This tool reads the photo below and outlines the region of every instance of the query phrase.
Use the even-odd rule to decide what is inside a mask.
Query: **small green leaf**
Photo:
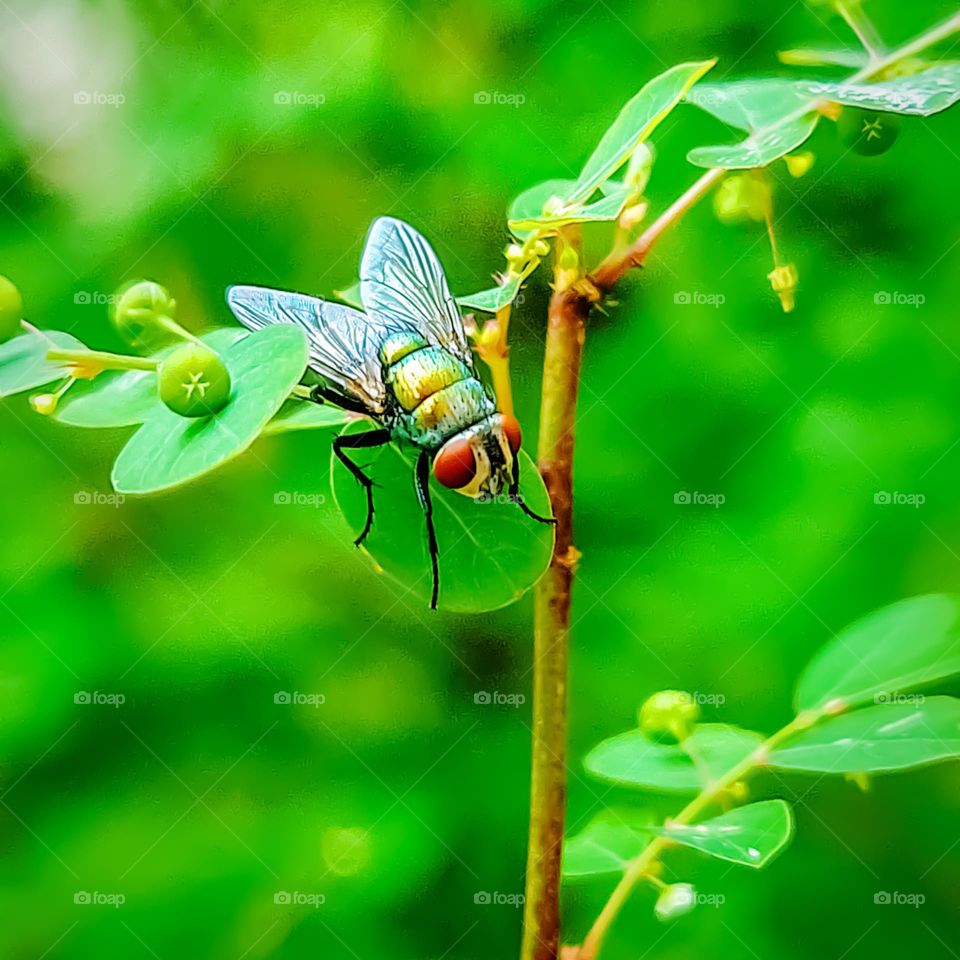
[[[528,231],[537,230],[556,229],[567,224],[578,223],[613,221],[618,218],[630,196],[631,191],[622,184],[617,184],[614,188],[604,191],[604,196],[590,204],[572,204],[556,214],[546,214],[508,222],[509,229],[519,236]]]
[[[529,518],[511,502],[480,502],[430,482],[439,552],[440,581],[439,606],[452,611],[475,612],[497,609],[515,601],[539,579],[548,566],[553,551],[554,528]],[[415,450],[389,445],[353,453],[377,485],[374,490],[375,515],[372,528],[363,545],[373,561],[412,594],[404,603],[427,606],[433,582],[424,519],[414,488]],[[336,502],[355,535],[362,530],[366,517],[366,499],[363,489],[336,458],[332,457],[332,483]],[[550,516],[549,498],[535,464],[521,451],[521,492],[532,510],[544,516]],[[363,424],[347,426],[349,434],[364,429]]]
[[[720,859],[755,868],[763,868],[791,841],[794,828],[793,809],[783,800],[777,799],[749,804],[695,825],[667,824],[657,832],[674,841]]]
[[[865,773],[898,770],[960,757],[960,701],[950,697],[919,698],[917,703],[894,702],[865,708],[828,719],[791,739],[770,755],[769,765],[782,769],[827,773]]]
[[[537,184],[522,192],[510,203],[507,214],[508,222],[520,222],[541,217],[548,202],[554,199],[565,202],[568,195],[573,191],[576,181],[568,179],[551,179]],[[512,232],[521,239],[533,231],[516,229]]]
[[[57,380],[64,380],[67,375],[65,363],[47,361],[46,354],[51,349],[79,350],[86,349],[85,345],[68,333],[44,330],[40,332],[26,332],[17,336],[0,346],[0,397],[5,397],[40,387]]]
[[[810,97],[799,91],[799,81],[777,78],[765,79],[751,79],[699,84],[687,94],[686,101],[709,113],[728,125],[753,133],[782,122],[789,115],[809,104]]]
[[[929,116],[947,109],[960,99],[960,63],[938,65],[917,73],[881,82],[865,83],[801,82],[797,88],[806,95],[872,111],[891,112],[906,115]]]
[[[802,48],[782,51],[778,53],[778,57],[782,63],[795,66],[833,66],[857,69],[867,66],[870,57],[864,50],[841,48]]]
[[[653,821],[651,815],[644,811],[607,809],[596,815],[581,832],[567,839],[563,847],[562,872],[564,878],[571,880],[603,875],[623,873],[630,861],[639,855],[649,843],[653,830]]]
[[[702,724],[685,740],[683,745],[662,743],[649,739],[639,729],[631,730],[600,743],[587,754],[583,764],[588,773],[600,779],[626,786],[680,793],[697,793],[702,786],[704,779],[715,779],[737,764],[763,743],[764,739],[760,734],[723,724]]]
[[[940,680],[960,672],[960,602],[950,595],[926,595],[905,600],[873,612],[849,625],[816,654],[800,678],[795,697],[798,710],[818,708],[832,700],[839,699],[850,705],[865,703],[880,695],[914,688]]]
[[[757,133],[736,144],[699,147],[690,151],[687,156],[688,161],[697,166],[709,168],[746,169],[765,166],[777,159],[795,150],[807,140],[817,125],[819,114],[810,113],[780,125]]]
[[[512,302],[517,297],[522,282],[522,278],[517,277],[502,285],[457,298],[457,302],[460,306],[490,313],[495,313]]]
[[[62,398],[53,416],[65,425],[88,428],[102,428],[123,427],[143,423],[161,403],[158,392],[156,373],[152,371],[131,370],[127,371],[106,371],[90,381],[80,381],[73,385]],[[213,330],[201,336],[201,340],[217,352],[223,350],[246,333],[236,326]],[[159,359],[173,350],[176,346],[170,346],[154,355]]]
[[[362,311],[364,308],[362,302],[360,291],[360,283],[359,280],[343,290],[335,290],[334,293],[337,299],[349,306]]]
[[[797,111],[813,104],[809,95],[801,92],[797,81],[774,78],[758,80],[744,80],[700,85],[687,96],[687,100],[731,126],[747,131],[751,136],[736,144],[699,147],[689,152],[687,159],[696,166],[742,169],[764,166],[799,147],[813,133],[820,115],[812,112],[797,116]]]
[[[198,419],[183,418],[164,407],[156,409],[123,448],[113,468],[113,486],[120,493],[145,494],[177,486],[213,470],[242,453],[254,440],[280,408],[303,373],[307,362],[307,346],[304,331],[295,325],[277,324],[244,336],[220,353],[234,384],[233,395],[225,408],[215,415]]]
[[[587,201],[595,190],[624,164],[638,144],[645,140],[698,80],[715,64],[715,60],[685,63],[673,67],[651,80],[626,104],[586,163],[571,192],[565,196],[569,202]]]
[[[129,371],[106,371],[91,381],[80,381],[70,388],[61,400],[53,416],[56,420],[70,426],[100,428],[131,426],[142,423],[160,403],[155,371],[133,370]]]
[[[330,404],[320,404],[307,400],[294,398],[287,401],[276,415],[262,431],[262,435],[273,435],[302,430],[313,429],[341,428],[346,424],[356,419],[356,415],[350,413]]]

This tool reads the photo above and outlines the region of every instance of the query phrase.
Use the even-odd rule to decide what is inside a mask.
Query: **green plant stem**
[[[530,826],[521,960],[556,960],[560,929],[559,906],[560,869],[566,798],[567,674],[571,590],[578,554],[574,545],[572,521],[574,429],[585,321],[591,301],[572,290],[554,292],[550,304],[543,374],[538,459],[538,465],[547,488],[556,522],[556,543],[550,567],[535,589],[533,719]]]
[[[772,735],[750,754],[705,788],[669,822],[678,825],[690,824],[713,804],[720,801],[731,787],[765,765],[771,753],[791,737],[817,723],[828,711],[821,709],[800,714],[784,727]],[[638,881],[645,878],[660,855],[671,843],[669,838],[658,836],[631,862],[590,930],[577,954],[577,960],[596,960],[606,932]]]
[[[158,363],[157,359],[115,354],[107,352],[86,350],[62,350],[54,349],[47,352],[47,360],[54,362],[62,362],[84,366],[95,366],[105,370],[145,370],[152,371],[157,369]]]
[[[885,47],[874,25],[858,0],[837,0],[836,5],[837,10],[857,37],[872,61],[881,59],[885,51]]]

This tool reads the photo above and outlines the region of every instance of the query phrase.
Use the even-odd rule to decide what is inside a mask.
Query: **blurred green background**
[[[328,495],[328,435],[275,437],[204,481],[169,495],[114,506],[75,503],[78,492],[109,494],[109,466],[125,435],[69,429],[34,416],[21,396],[0,406],[3,470],[0,607],[0,954],[6,958],[482,958],[517,955],[521,910],[504,902],[523,892],[529,773],[531,598],[487,617],[433,615],[366,566],[333,506],[275,506],[278,490]],[[864,612],[910,594],[955,588],[959,576],[960,379],[955,205],[960,116],[905,121],[894,151],[873,161],[845,154],[826,123],[810,142],[817,164],[799,181],[776,164],[778,242],[801,276],[797,311],[784,316],[768,284],[769,249],[761,229],[721,227],[706,203],[666,240],[614,309],[590,319],[578,436],[577,539],[583,555],[575,600],[571,684],[571,832],[607,803],[645,801],[585,780],[578,760],[595,741],[632,725],[637,702],[666,685],[713,696],[707,716],[770,731],[789,719],[792,684],[807,658],[832,632]],[[368,221],[385,212],[409,220],[434,242],[457,294],[484,288],[501,263],[506,202],[544,177],[574,175],[617,110],[650,76],[677,61],[720,56],[714,78],[776,71],[776,49],[848,41],[844,25],[820,7],[719,0],[709,3],[391,2],[89,2],[9,0],[0,12],[4,40],[0,76],[0,270],[19,285],[33,323],[72,331],[94,347],[122,348],[107,321],[106,299],[121,282],[146,275],[169,286],[193,330],[229,321],[223,288],[239,281],[327,294],[352,282]],[[665,927],[653,920],[651,891],[637,893],[614,928],[607,958],[956,957],[958,769],[953,765],[877,782],[868,794],[837,780],[769,777],[759,789],[798,800],[797,841],[763,876],[673,855],[669,874],[726,899]],[[706,114],[682,106],[658,130],[650,201],[661,207],[697,175],[684,159],[687,148],[734,136]],[[533,449],[547,286],[537,274],[515,313],[512,351],[519,413]],[[952,11],[950,2],[870,4],[884,38],[899,43]],[[567,938],[581,938],[609,888],[600,883],[565,892]],[[878,890],[925,894],[922,908],[873,904]],[[724,494],[722,507],[675,504],[677,491]],[[874,503],[878,491],[924,495],[922,507]],[[922,306],[875,305],[877,292],[923,295]],[[519,706],[477,703],[481,691],[528,699]],[[80,692],[123,696],[123,705],[74,702]],[[676,303],[682,293],[723,296],[721,306]]]

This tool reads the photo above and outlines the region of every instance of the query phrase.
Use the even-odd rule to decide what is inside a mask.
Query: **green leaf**
[[[772,78],[768,79],[751,79],[699,84],[686,96],[686,101],[709,113],[728,125],[753,133],[781,122],[789,115],[809,104],[811,97],[799,92],[800,82],[793,80]]]
[[[639,855],[649,843],[653,829],[652,815],[644,811],[607,809],[596,815],[581,832],[566,840],[563,848],[562,873],[565,879],[580,879],[596,876],[623,873],[630,861]]]
[[[91,381],[81,381],[72,386],[62,398],[53,416],[56,420],[70,426],[83,427],[123,427],[142,423],[161,403],[159,398],[155,371],[133,370],[104,372]]]
[[[801,82],[797,87],[806,95],[872,111],[892,112],[905,115],[929,116],[947,109],[960,99],[960,64],[952,63],[935,66],[921,72],[881,82],[865,83]]]
[[[747,80],[699,85],[686,99],[731,126],[747,131],[751,136],[736,144],[698,147],[688,153],[687,159],[696,166],[742,169],[764,166],[799,147],[812,134],[820,116],[814,112],[796,115],[804,106],[813,106],[811,98],[800,90],[798,81],[775,79]]]
[[[131,370],[127,371],[106,371],[90,381],[80,381],[72,386],[62,398],[53,416],[58,421],[70,426],[89,428],[125,427],[142,423],[161,406],[154,371]],[[244,335],[246,331],[236,326],[213,330],[201,336],[201,340],[218,353]],[[177,347],[172,345],[154,355],[159,359]]]
[[[782,63],[797,66],[833,66],[857,69],[867,66],[870,58],[865,51],[857,49],[839,48],[802,48],[782,51],[778,53],[778,57]]]
[[[698,726],[682,745],[660,743],[645,736],[639,729],[631,730],[602,742],[589,752],[583,762],[587,772],[600,779],[621,785],[646,789],[685,793],[697,793],[706,779],[715,779],[737,764],[763,743],[764,739],[760,734],[723,724],[703,724]]]
[[[213,470],[242,453],[253,441],[280,408],[303,373],[307,362],[307,346],[304,331],[295,325],[279,324],[243,336],[220,353],[230,372],[234,393],[226,407],[216,415],[198,419],[183,418],[164,407],[156,409],[123,448],[113,468],[113,486],[120,493],[145,494],[177,486]]]
[[[697,166],[709,168],[746,169],[765,166],[777,159],[795,150],[807,140],[817,125],[819,114],[811,113],[776,127],[756,133],[736,144],[699,147],[690,151],[687,156],[688,161]]]
[[[535,522],[511,502],[480,502],[430,482],[440,557],[439,606],[449,610],[476,612],[496,609],[515,601],[539,579],[549,565],[554,537],[553,526]],[[415,450],[389,445],[353,454],[377,484],[374,493],[375,515],[372,528],[362,547],[374,562],[413,595],[403,601],[411,608],[428,605],[433,584],[423,515],[414,489]],[[336,502],[356,536],[362,530],[366,516],[366,497],[361,487],[336,458],[332,457],[332,483]],[[548,496],[535,464],[521,451],[521,492],[533,511],[545,516],[551,515]],[[345,432],[354,433],[365,428],[362,424],[348,426]]]
[[[458,305],[490,313],[495,313],[512,302],[517,297],[523,278],[516,277],[505,284],[475,293],[456,298]]]
[[[794,829],[793,809],[783,800],[777,799],[749,804],[695,825],[667,824],[657,832],[674,841],[720,859],[755,868],[763,868],[790,842]]]
[[[586,201],[601,184],[615,173],[639,144],[644,141],[698,80],[715,64],[715,60],[685,63],[673,67],[651,80],[626,104],[586,163],[571,192],[565,197],[570,202]]]
[[[342,302],[354,308],[362,311],[364,309],[360,293],[360,283],[359,280],[343,290],[335,290],[334,295]]]
[[[276,415],[262,431],[262,435],[272,435],[308,429],[342,428],[346,424],[356,419],[356,415],[350,413],[330,404],[320,404],[307,400],[294,398],[287,401]]]
[[[555,198],[563,202],[572,192],[577,181],[566,179],[551,179],[537,184],[522,192],[509,205],[507,215],[508,223],[524,221],[541,217],[548,202]],[[533,231],[513,229],[514,234],[522,239]]]
[[[508,222],[509,229],[519,236],[528,231],[554,229],[573,223],[616,221],[630,196],[631,190],[622,184],[617,184],[615,188],[604,191],[604,196],[590,204],[571,204],[557,213],[534,216]]]
[[[783,769],[825,773],[864,773],[898,770],[960,757],[960,700],[949,697],[924,698],[918,695],[916,703],[895,702],[869,707],[828,719],[793,738],[771,754],[768,765]]]
[[[65,379],[67,375],[64,363],[47,361],[46,354],[52,348],[75,350],[86,349],[85,345],[68,333],[47,330],[39,332],[24,332],[0,346],[0,397],[5,397],[40,387],[55,381]]]
[[[925,595],[904,600],[871,613],[848,626],[816,654],[800,678],[795,698],[798,710],[817,709],[835,698],[853,706],[869,701],[880,695],[911,689],[937,681],[960,672],[960,605],[957,598],[947,595]]]

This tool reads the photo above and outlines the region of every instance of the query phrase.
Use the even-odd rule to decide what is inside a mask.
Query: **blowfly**
[[[328,402],[371,419],[377,428],[358,434],[337,436],[332,447],[337,457],[366,491],[367,509],[365,524],[355,542],[359,547],[370,531],[374,516],[373,481],[347,452],[394,442],[419,449],[414,484],[424,517],[433,577],[431,608],[436,609],[439,591],[438,547],[431,505],[430,472],[441,485],[475,499],[490,499],[506,491],[509,499],[534,520],[544,523],[556,522],[532,512],[519,493],[521,430],[516,418],[498,411],[491,393],[476,375],[463,322],[436,254],[422,235],[400,220],[382,216],[371,224],[361,261],[360,294],[365,312],[305,295],[252,286],[232,286],[227,293],[228,304],[239,321],[253,331],[273,323],[294,323],[307,333],[311,369],[323,379],[310,393],[316,402]]]

